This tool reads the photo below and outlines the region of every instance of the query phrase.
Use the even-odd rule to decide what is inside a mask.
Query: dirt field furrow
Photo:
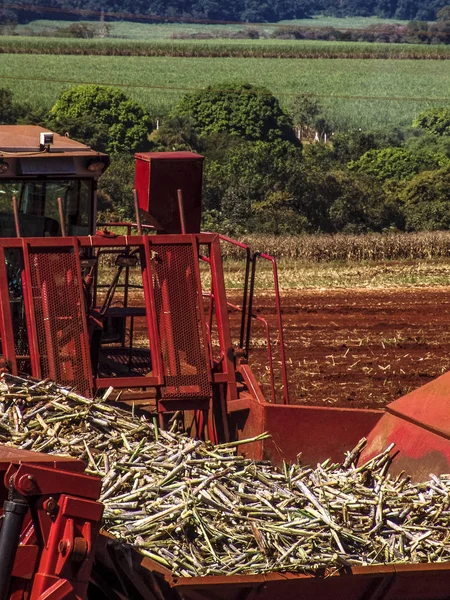
[[[380,407],[422,385],[450,369],[450,287],[433,288],[411,288],[380,290],[332,290],[283,292],[283,314],[291,394],[294,403],[359,407]],[[264,382],[268,382],[267,350],[263,343],[263,331],[255,325],[254,330],[256,342],[252,350],[251,362]],[[273,297],[269,294],[260,294],[255,303],[255,314],[266,317],[275,332],[276,320]]]

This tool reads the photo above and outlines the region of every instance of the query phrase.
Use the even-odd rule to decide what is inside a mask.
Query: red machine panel
[[[26,243],[24,247],[26,300],[29,308],[29,334],[34,351],[32,352],[33,374],[39,377],[48,377],[62,384],[75,388],[79,393],[90,396],[92,392],[92,381],[85,311],[78,251],[73,245],[55,250],[51,248],[29,247]]]
[[[178,190],[182,189],[186,233],[195,233],[200,232],[202,175],[204,157],[190,152],[179,152],[153,153],[135,154],[136,161],[135,188],[138,194],[140,208],[148,211],[158,224],[157,230],[168,233],[181,233],[181,228],[177,194]]]
[[[208,360],[203,307],[197,257],[192,244],[152,244],[151,248],[154,258],[152,262],[153,285],[164,375],[164,385],[161,389],[162,397],[178,399],[187,397],[206,398],[211,397],[210,367]]]

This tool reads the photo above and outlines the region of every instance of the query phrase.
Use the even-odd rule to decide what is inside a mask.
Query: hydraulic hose
[[[9,589],[12,571],[25,515],[28,509],[27,501],[20,499],[14,499],[6,500],[3,505],[3,518],[0,533],[0,600],[7,600],[9,596]]]

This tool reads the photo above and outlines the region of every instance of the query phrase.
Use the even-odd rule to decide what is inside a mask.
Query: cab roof
[[[7,156],[13,154],[31,153],[42,154],[45,152],[40,147],[40,133],[53,133],[53,142],[45,153],[48,157],[49,154],[80,155],[95,157],[104,155],[93,150],[88,146],[69,138],[50,131],[40,126],[30,125],[0,125],[0,156]]]

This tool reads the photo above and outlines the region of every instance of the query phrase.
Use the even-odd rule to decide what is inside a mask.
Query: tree
[[[110,87],[95,85],[77,85],[63,92],[49,113],[53,127],[59,132],[64,133],[68,131],[76,139],[86,142],[85,136],[96,138],[96,149],[110,153],[131,152],[146,150],[149,144],[148,135],[151,129],[151,119],[142,106],[130,99],[121,91]]]
[[[437,13],[436,17],[438,22],[439,21],[450,21],[450,5],[446,5],[440,9]]]
[[[231,224],[234,231],[269,231],[273,233],[276,229],[285,231],[289,228],[290,232],[297,232],[303,230],[305,221],[289,218],[286,211],[294,211],[299,214],[297,205],[301,195],[303,177],[301,171],[301,150],[286,142],[275,144],[264,142],[249,142],[241,140],[238,144],[230,145],[226,153],[218,160],[208,160],[205,164],[205,173],[203,203],[206,210],[213,214],[219,214]],[[285,214],[276,222],[272,219],[276,205]]]
[[[292,104],[291,112],[294,125],[299,131],[301,138],[305,137],[314,137],[316,132],[321,135],[331,133],[331,128],[323,114],[323,109],[320,103],[312,94],[304,93],[295,97]]]
[[[396,19],[407,20],[411,21],[415,19],[418,7],[416,0],[398,0],[397,5],[396,11],[394,16]]]
[[[184,116],[180,117],[169,117],[163,121],[161,127],[153,132],[150,138],[155,151],[192,151],[196,152],[200,151],[199,131],[194,126],[193,120],[189,117]]]
[[[252,203],[252,211],[258,221],[258,231],[272,233],[276,235],[284,233],[299,233],[308,229],[309,225],[306,216],[298,213],[295,209],[295,205],[294,200],[287,191],[278,190],[270,193],[262,200]]]
[[[133,14],[138,16],[180,17],[196,19],[207,19],[231,21],[273,21],[304,18],[313,14],[330,14],[336,16],[377,15],[386,17],[410,20],[415,19],[427,20],[434,19],[437,11],[447,4],[449,0],[244,0],[228,0],[224,3],[217,0],[133,0],[115,0],[107,5],[110,11]],[[43,9],[43,0],[21,0],[15,4],[17,16],[22,23],[31,20],[48,18],[48,9]],[[91,0],[65,0],[61,3],[49,3],[57,8],[99,10],[99,5]],[[24,6],[18,11],[19,5]]]
[[[266,141],[288,140],[297,143],[292,127],[292,122],[280,106],[278,100],[266,88],[258,87],[248,84],[221,83],[214,86],[210,86],[203,90],[185,95],[179,104],[172,113],[172,117],[188,117],[192,119],[194,126],[204,133],[211,133],[223,131],[253,141],[259,140]]]
[[[424,130],[415,129],[413,130],[414,134],[407,139],[405,147],[415,152],[423,152],[421,151],[432,152],[445,156],[450,159],[450,136],[436,136]]]
[[[425,170],[435,170],[445,165],[450,163],[449,159],[443,155],[428,151],[417,152],[403,148],[387,148],[379,150],[371,150],[367,152],[357,160],[351,161],[348,165],[349,169],[357,172],[361,172],[381,180],[393,179],[398,180],[408,179]]]
[[[3,35],[14,35],[16,31],[18,20],[16,12],[6,8],[4,4],[0,8],[0,33]]]
[[[427,110],[421,113],[413,122],[413,126],[430,132],[435,135],[444,136],[450,136],[450,108],[441,107]]]
[[[246,4],[246,8],[242,15],[242,19],[245,21],[252,22],[265,21],[272,22],[278,18],[272,7],[270,2],[260,2],[257,0],[247,0],[245,4]]]
[[[15,124],[22,114],[21,107],[13,102],[13,97],[12,92],[8,89],[0,88],[0,124]]]
[[[419,174],[409,182],[401,193],[400,198],[403,203],[403,211],[405,218],[406,229],[415,231],[428,230],[441,230],[450,228],[450,189],[448,183],[450,175],[450,166],[436,171],[423,172]]]
[[[135,211],[132,192],[134,183],[135,165],[134,158],[129,154],[116,154],[111,157],[111,163],[109,167],[99,180],[98,191],[98,197],[99,221],[114,221],[135,220]]]
[[[361,131],[352,130],[347,132],[338,132],[333,135],[333,152],[336,159],[340,162],[345,164],[352,160],[356,160],[362,155],[370,150],[375,149],[379,147],[374,134],[370,132],[366,133]]]
[[[386,198],[382,188],[377,181],[370,177],[336,171],[328,176],[333,179],[333,185],[335,198],[330,208],[329,215],[335,230],[350,233],[363,233],[371,231],[381,231],[388,228],[397,226],[401,220],[397,204]]]
[[[49,124],[51,128],[62,134],[66,134],[71,138],[81,142],[89,146],[98,151],[104,152],[108,152],[110,137],[109,130],[109,126],[105,123],[93,118],[89,113],[78,117],[61,115],[57,120],[50,118]]]
[[[8,89],[0,88],[0,124],[28,124],[45,125],[47,113],[45,109],[38,107],[33,107],[26,103],[21,104],[14,102],[12,92]]]

